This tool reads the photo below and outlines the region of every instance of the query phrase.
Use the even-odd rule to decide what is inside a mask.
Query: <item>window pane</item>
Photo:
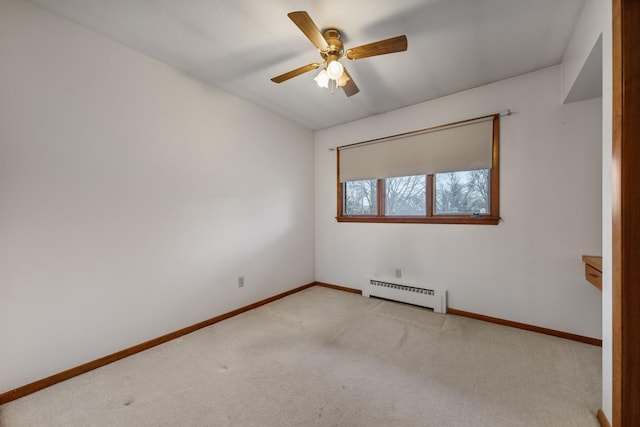
[[[385,179],[385,188],[386,192],[385,203],[386,215],[393,216],[409,216],[426,215],[426,175],[416,175],[414,176],[409,176],[389,178]]]
[[[444,215],[457,215],[461,214],[468,215],[476,214],[485,215],[490,214],[489,205],[490,185],[489,181],[490,173],[489,169],[470,171],[435,174],[435,214]]]
[[[362,180],[360,181],[352,181],[344,183],[344,215],[377,215],[377,180]]]

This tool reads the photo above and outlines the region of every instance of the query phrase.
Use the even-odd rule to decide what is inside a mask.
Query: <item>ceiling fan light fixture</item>
[[[344,66],[337,60],[333,60],[328,63],[326,70],[329,78],[336,81],[342,77],[344,73]]]
[[[336,83],[337,87],[344,87],[345,85],[350,79],[347,75],[347,73],[346,73],[342,72],[344,73],[336,80]]]
[[[320,72],[314,79],[319,87],[324,88],[328,88],[328,86],[330,78],[326,70],[322,69]]]

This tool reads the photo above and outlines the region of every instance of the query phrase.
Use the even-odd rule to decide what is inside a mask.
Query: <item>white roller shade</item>
[[[393,137],[348,146],[338,147],[340,163],[340,182],[350,181],[447,172],[487,169],[492,168],[493,148],[493,118],[486,118],[434,128]]]

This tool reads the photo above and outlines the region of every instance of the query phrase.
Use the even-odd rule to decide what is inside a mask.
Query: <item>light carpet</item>
[[[524,426],[598,427],[595,415],[601,399],[601,349],[594,346],[451,315],[435,314],[430,310],[315,286],[193,333],[1,406],[0,423],[3,427],[40,426],[398,426],[513,427]]]

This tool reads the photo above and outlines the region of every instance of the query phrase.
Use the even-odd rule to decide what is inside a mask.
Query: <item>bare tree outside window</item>
[[[377,180],[362,180],[360,181],[351,181],[345,183],[344,212],[345,215],[377,215]]]
[[[451,214],[489,214],[490,182],[489,183],[490,169],[472,171],[444,173],[435,175],[435,208],[436,214],[444,215]]]
[[[433,176],[417,175],[367,180],[349,181],[342,184],[342,195],[341,204],[343,217],[362,218],[382,218],[391,222],[398,218],[405,222],[418,221],[423,218],[436,222],[438,217],[448,220],[462,217],[469,218],[479,222],[491,216],[491,169],[433,174]],[[384,201],[379,207],[379,198]]]
[[[389,178],[385,179],[385,188],[386,192],[385,199],[385,211],[387,215],[405,216],[422,215],[426,214],[426,175],[417,175],[415,176],[409,176]]]

